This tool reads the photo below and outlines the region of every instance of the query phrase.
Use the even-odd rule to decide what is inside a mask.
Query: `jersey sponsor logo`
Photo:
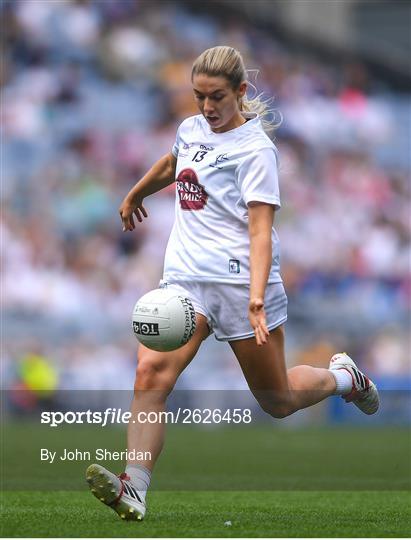
[[[227,153],[223,154],[221,154],[217,156],[214,163],[213,163],[208,166],[213,167],[218,169],[222,169],[223,167],[224,162],[228,161],[229,159],[227,155]]]
[[[203,209],[207,202],[208,196],[204,188],[199,182],[195,171],[189,168],[181,170],[176,180],[176,185],[180,203],[181,210],[192,210],[194,211]]]

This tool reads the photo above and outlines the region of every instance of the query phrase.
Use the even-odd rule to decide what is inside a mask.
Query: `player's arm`
[[[248,206],[248,214],[250,245],[250,291],[249,314],[250,323],[255,332],[256,340],[258,345],[264,344],[269,333],[267,328],[264,307],[264,299],[265,291],[272,263],[272,229],[274,218],[274,206],[266,203],[256,202],[250,202]]]
[[[124,199],[119,209],[124,231],[130,230],[134,230],[135,226],[133,215],[134,214],[140,223],[144,217],[148,216],[147,212],[143,205],[144,198],[159,191],[174,182],[175,178],[177,159],[171,152],[158,160],[130,191]]]

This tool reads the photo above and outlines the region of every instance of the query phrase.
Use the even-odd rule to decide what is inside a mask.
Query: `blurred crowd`
[[[219,18],[217,5],[206,16],[173,2],[130,0],[6,0],[2,2],[4,60],[0,72],[2,135],[2,287],[4,343],[3,356],[3,385],[30,384],[24,376],[26,363],[43,361],[55,374],[53,385],[64,388],[132,388],[135,365],[135,343],[129,323],[132,306],[145,291],[156,287],[161,276],[164,250],[173,221],[174,186],[147,200],[149,218],[132,233],[123,234],[117,210],[123,197],[155,160],[171,149],[179,121],[196,112],[189,81],[192,60],[206,48],[219,44],[233,45],[243,53],[251,81],[267,97],[273,96],[273,115],[284,120],[274,136],[280,151],[280,182],[283,207],[275,219],[282,246],[282,272],[290,302],[289,345],[290,363],[304,361],[323,366],[338,346],[358,355],[375,375],[402,376],[408,372],[410,283],[410,211],[409,156],[403,154],[409,143],[409,96],[399,95],[387,83],[372,76],[361,62],[328,63],[323,58],[291,50],[272,33],[268,34],[236,16]],[[231,388],[242,387],[242,377],[228,349],[210,340],[197,367],[190,368],[180,384],[195,385],[205,380],[211,389],[222,382]]]

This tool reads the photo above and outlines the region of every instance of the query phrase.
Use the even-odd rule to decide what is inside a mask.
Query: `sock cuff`
[[[151,477],[151,470],[144,466],[145,465],[133,464],[128,464],[126,467],[126,472],[129,470],[140,471],[144,473],[149,477]]]
[[[336,388],[334,392],[335,395],[344,395],[348,394],[352,391],[352,387],[353,383],[351,374],[345,369],[330,369],[331,374],[333,375],[336,383]]]
[[[146,467],[142,465],[132,464],[127,465],[125,470],[130,478],[131,482],[137,489],[141,493],[144,498],[150,484],[151,478],[151,471]]]

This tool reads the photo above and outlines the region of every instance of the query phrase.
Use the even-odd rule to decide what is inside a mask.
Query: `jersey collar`
[[[260,121],[259,115],[254,112],[243,112],[242,110],[241,115],[248,121],[243,124],[242,125],[222,133],[217,133],[213,132],[211,128],[203,116],[201,115],[201,119],[203,123],[208,134],[221,137],[222,136],[229,136],[246,130]]]

